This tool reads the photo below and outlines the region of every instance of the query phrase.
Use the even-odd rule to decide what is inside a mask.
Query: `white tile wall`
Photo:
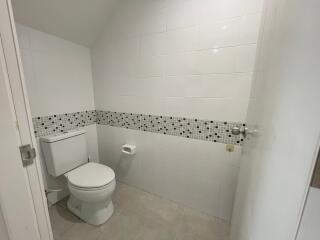
[[[166,13],[167,21],[167,29],[174,29],[187,27],[196,25],[199,23],[199,19],[201,11],[200,12],[202,5],[199,1],[195,0],[175,0],[171,1],[167,1],[167,15]]]
[[[88,48],[72,43],[51,35],[37,31],[19,24],[17,24],[18,37],[22,55],[22,60],[25,72],[30,102],[33,116],[45,116],[55,114],[65,113],[89,110],[95,109],[94,103],[90,51]]]
[[[89,110],[95,110],[93,92],[93,87],[91,66],[90,49],[64,40],[54,36],[17,24],[17,29],[18,37],[26,81],[32,116],[35,117]],[[88,151],[92,161],[98,162],[99,158],[97,138],[97,130],[95,125],[85,127],[87,134]],[[60,187],[60,182],[48,174],[44,162],[42,162],[45,185],[46,188],[56,188]],[[49,201],[53,203],[67,195],[67,191],[60,194],[53,193],[49,194]],[[38,153],[42,154],[40,148]]]
[[[155,107],[163,109],[168,107],[164,103],[170,101],[172,97],[182,98],[181,100],[195,106],[201,97],[202,102],[207,101],[212,109],[219,109],[222,103],[226,106],[232,102],[245,102],[248,98],[248,87],[253,69],[260,20],[261,6],[261,0],[176,0],[170,1],[158,0],[152,1],[148,0],[120,1],[106,30],[93,49],[92,54],[96,104],[98,109],[114,109],[118,111],[124,111],[128,109],[127,105],[131,102],[140,102],[139,98],[144,97],[146,102],[153,102]],[[236,111],[223,120],[235,121],[244,120],[246,109],[242,109],[244,113]],[[144,113],[153,112],[149,107],[135,107]],[[183,115],[192,116],[196,115],[190,110]],[[241,73],[248,77],[235,77],[237,73]],[[237,93],[230,94],[228,90],[237,89]],[[222,74],[220,81],[213,75]],[[238,79],[232,81],[227,79]]]
[[[115,169],[117,178],[124,182],[175,201],[211,215],[217,216],[223,219],[230,220],[236,182],[239,165],[238,158],[240,154],[240,147],[236,147],[234,153],[225,152],[225,144],[213,144],[201,141],[161,135],[144,132],[106,126],[98,125],[98,135],[99,143],[104,146],[101,150],[101,154],[104,156],[103,161],[114,169]],[[127,156],[120,153],[121,146],[125,143],[136,144],[138,153],[134,156]]]
[[[176,116],[215,120],[244,122],[246,117],[259,27],[262,0],[120,0],[107,27],[92,50],[93,73],[96,108],[103,110]],[[231,212],[237,172],[239,148],[235,153],[226,153],[223,145],[183,139],[103,126],[99,126],[100,157],[107,163],[115,167],[119,178],[131,184],[222,218],[229,219]],[[138,155],[133,159],[128,159],[124,156],[120,156],[120,145],[127,142],[134,142],[138,147]]]

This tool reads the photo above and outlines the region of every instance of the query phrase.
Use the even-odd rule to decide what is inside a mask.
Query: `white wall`
[[[128,112],[159,114],[202,118],[218,120],[245,121],[254,62],[261,7],[261,0],[223,0],[219,1],[203,0],[144,1],[140,0],[131,1],[127,0],[120,0],[107,28],[93,48],[92,53],[96,108]]]
[[[17,26],[18,37],[26,81],[31,111],[33,117],[75,112],[95,109],[93,91],[90,50],[87,48],[59,38],[33,29],[19,24]],[[97,138],[97,130],[95,125],[85,127],[87,135],[88,148],[92,161],[99,161]],[[56,188],[61,184],[47,174],[44,166],[45,182],[49,188]],[[52,194],[48,199],[53,202],[57,199],[56,194]],[[42,154],[40,148],[38,153]],[[66,194],[62,192],[62,197]]]
[[[267,0],[262,36],[260,43],[256,75],[250,102],[247,121],[250,128],[257,128],[259,133],[253,137],[243,148],[243,153],[238,186],[232,223],[232,240],[294,240],[305,198],[309,185],[318,149],[320,113],[319,102],[320,48],[319,44],[320,34],[318,24],[320,20],[319,10],[320,2],[316,0],[309,0],[305,1],[295,0],[288,1],[282,0]]]
[[[249,97],[260,20],[261,0],[174,0],[170,1],[130,0],[120,0],[103,33],[92,50],[94,89],[97,110],[105,110],[217,120],[243,122],[245,119]],[[238,166],[239,148],[233,153],[227,153],[224,144],[219,144],[103,126],[98,126],[100,157],[107,164],[115,168],[119,179],[133,185],[176,201],[212,215],[229,220],[231,213]],[[134,159],[124,159],[120,154],[120,145],[131,141],[138,146],[138,152]],[[128,175],[122,173],[121,167],[125,167]]]
[[[191,139],[170,136],[106,126],[98,125],[98,134],[100,155],[100,159],[115,170],[117,178],[126,183],[180,203],[219,218],[229,220],[231,215],[235,189],[239,166],[240,147],[235,147],[235,152],[231,153],[225,151],[225,145]],[[133,157],[121,154],[120,148],[125,143],[129,143],[137,146],[137,154]]]
[[[84,47],[48,34],[17,24],[17,28],[19,43],[22,55],[23,65],[26,77],[30,104],[33,116],[45,116],[53,114],[67,113],[80,111],[91,110],[95,109],[93,91],[90,51],[89,48]]]

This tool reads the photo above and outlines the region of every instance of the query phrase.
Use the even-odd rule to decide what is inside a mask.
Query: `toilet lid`
[[[83,188],[94,188],[101,187],[110,183],[115,177],[114,171],[109,167],[108,166],[96,163],[90,162],[79,167],[67,173],[66,176],[68,179],[69,183],[70,183],[75,186]]]

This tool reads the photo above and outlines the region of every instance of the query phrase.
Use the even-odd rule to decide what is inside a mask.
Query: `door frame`
[[[2,6],[6,6],[1,10],[0,19],[3,23],[2,27],[0,30],[3,37],[3,51],[7,66],[8,80],[9,89],[7,90],[9,95],[12,97],[13,109],[16,116],[17,133],[19,134],[18,140],[20,145],[29,144],[37,150],[36,146],[36,142],[29,103],[27,95],[27,91],[21,59],[16,29],[13,14],[11,0],[0,0]],[[27,184],[29,185],[30,197],[32,201],[40,237],[41,240],[53,240],[53,237],[45,191],[42,174],[42,170],[39,157],[36,157],[32,164],[27,165],[23,168],[25,173]],[[9,228],[14,229],[14,226],[10,226],[8,221],[4,220]],[[36,155],[39,156],[38,152]]]
[[[304,211],[306,206],[307,200],[309,194],[310,188],[310,186],[312,179],[314,171],[317,161],[318,157],[320,153],[320,137],[319,135],[318,140],[313,155],[312,163],[309,170],[308,177],[306,184],[305,191],[302,201],[301,205],[297,222],[297,225],[294,239],[297,240],[299,231],[301,224],[303,216]]]

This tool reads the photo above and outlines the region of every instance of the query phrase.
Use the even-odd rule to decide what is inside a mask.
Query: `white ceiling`
[[[12,0],[15,21],[22,24],[50,34],[52,34],[67,40],[90,47],[95,41],[106,23],[108,17],[114,4],[115,0]]]

